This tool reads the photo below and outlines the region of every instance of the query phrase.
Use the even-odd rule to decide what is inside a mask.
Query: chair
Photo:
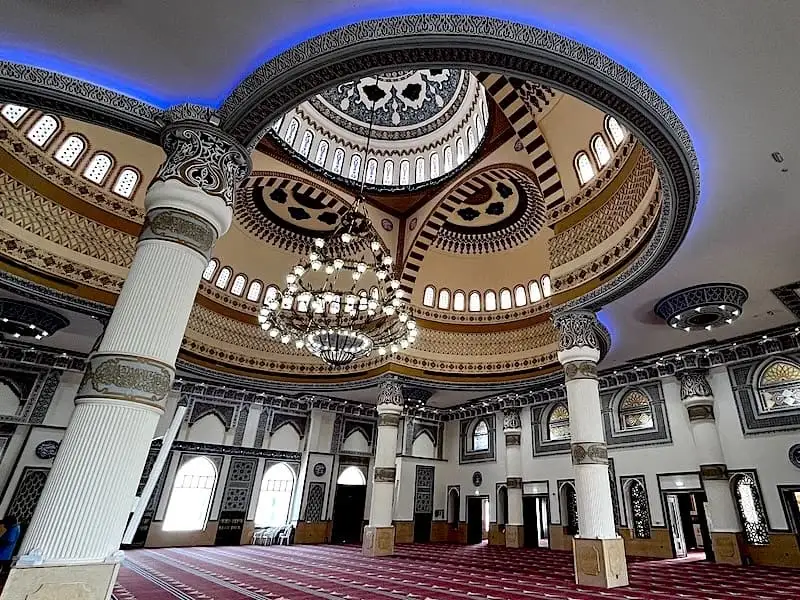
[[[280,531],[278,538],[278,545],[290,545],[293,543],[294,531],[294,527],[291,525],[285,525]]]

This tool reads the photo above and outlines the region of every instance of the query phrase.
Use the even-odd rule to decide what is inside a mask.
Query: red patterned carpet
[[[535,549],[517,550],[485,546],[431,545],[400,545],[397,555],[390,558],[368,559],[361,556],[359,547],[351,546],[233,547],[139,550],[129,552],[114,592],[116,600],[181,600],[298,599],[361,600],[392,599],[446,600],[465,598],[476,600],[593,600],[599,598],[626,600],[721,600],[735,598],[743,600],[797,600],[800,588],[800,570],[758,567],[733,567],[696,562],[638,560],[629,564],[631,586],[614,590],[577,587],[572,581],[571,553]]]

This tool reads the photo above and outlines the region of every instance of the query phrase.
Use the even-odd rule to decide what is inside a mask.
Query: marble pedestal
[[[714,553],[714,559],[716,563],[742,566],[743,560],[741,549],[741,534],[722,532],[711,532],[712,546]]]
[[[520,525],[506,525],[505,534],[505,546],[508,548],[520,548],[524,547],[524,526]]]
[[[362,554],[369,557],[389,556],[394,554],[395,532],[394,526],[382,527],[365,526],[363,535]]]
[[[120,567],[119,563],[96,563],[94,564],[54,566],[45,566],[14,568],[10,571],[9,576],[0,598],[2,600],[107,600],[111,597],[112,589]]]
[[[591,539],[573,538],[573,545],[575,579],[577,584],[596,587],[609,588],[621,587],[629,585],[624,544],[623,538],[605,539]]]

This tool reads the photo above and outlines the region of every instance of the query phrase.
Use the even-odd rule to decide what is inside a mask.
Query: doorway
[[[341,544],[350,543],[360,543],[364,524],[364,514],[366,495],[366,478],[359,467],[351,466],[343,470],[337,480],[336,490],[334,498],[332,524],[331,543]]]
[[[467,499],[467,544],[481,544],[484,538],[484,533],[488,528],[486,525],[486,515],[488,507],[488,498],[479,496],[469,496]]]
[[[414,543],[427,543],[431,541],[432,513],[415,513],[414,518]]]
[[[713,553],[710,534],[708,529],[704,505],[706,498],[704,492],[671,492],[665,494],[665,503],[669,530],[672,541],[675,558],[683,558],[693,554],[704,553],[707,560],[713,561]]]
[[[800,543],[800,487],[794,486],[779,486],[780,493],[786,516],[787,524],[789,528],[797,537]]]
[[[536,548],[549,548],[549,510],[548,497],[545,495],[532,495],[523,497],[524,546]]]

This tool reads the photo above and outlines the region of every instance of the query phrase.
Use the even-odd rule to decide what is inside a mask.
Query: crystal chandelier
[[[372,353],[382,356],[402,351],[415,341],[418,330],[396,276],[394,260],[378,236],[367,213],[364,194],[365,172],[354,204],[342,216],[336,228],[325,237],[316,238],[310,252],[288,272],[284,289],[266,300],[258,318],[262,328],[273,338],[307,351],[333,367],[341,367]],[[376,97],[373,102],[371,119],[363,165],[368,156],[375,110]]]

